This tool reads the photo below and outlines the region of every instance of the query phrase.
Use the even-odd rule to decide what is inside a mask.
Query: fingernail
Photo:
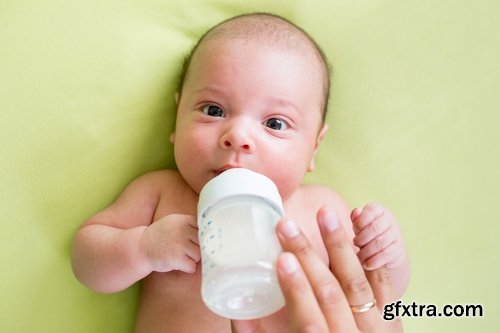
[[[324,214],[320,216],[320,220],[319,221],[322,226],[327,230],[325,231],[332,231],[338,228],[339,225],[339,221],[336,214],[333,212],[329,211]]]
[[[358,207],[356,208],[352,211],[351,217],[353,222],[356,222],[358,219],[362,211],[362,209]]]
[[[290,274],[298,270],[299,266],[298,262],[294,255],[290,253],[284,253],[281,255],[280,262],[280,267],[284,273]]]
[[[290,238],[296,237],[300,233],[299,229],[297,225],[294,221],[290,220],[285,220],[283,223],[281,230],[282,234],[287,237]]]

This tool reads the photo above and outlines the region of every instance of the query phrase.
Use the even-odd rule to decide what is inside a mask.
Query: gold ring
[[[374,298],[373,300],[365,304],[359,305],[351,306],[351,311],[354,313],[363,313],[368,311],[376,305],[376,301]]]

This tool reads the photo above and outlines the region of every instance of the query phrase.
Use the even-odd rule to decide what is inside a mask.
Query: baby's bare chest
[[[201,266],[198,262],[196,272],[192,274],[175,271],[164,273],[153,273],[143,280],[140,306],[138,311],[136,332],[206,332],[231,333],[229,321],[212,313],[204,304],[201,297]],[[183,214],[196,215],[197,197],[192,195],[186,195],[161,199],[155,214],[155,220],[169,214]],[[285,204],[286,217],[296,221],[313,243],[317,243],[317,238],[316,207],[295,206],[291,209],[287,209]],[[289,332],[288,323],[285,311],[282,310],[264,319],[270,333]]]

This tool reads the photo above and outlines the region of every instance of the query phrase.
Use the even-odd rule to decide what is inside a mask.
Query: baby
[[[390,270],[397,295],[401,296],[407,285],[410,271],[408,258],[396,220],[389,211],[375,203],[352,211],[338,194],[323,186],[301,184],[304,174],[315,170],[314,157],[328,128],[324,122],[329,92],[329,69],[324,54],[312,39],[301,29],[284,19],[270,14],[250,14],[236,17],[215,26],[202,37],[187,60],[178,93],[176,128],[171,136],[178,170],[161,170],[144,175],[132,182],[113,204],[86,221],[78,231],[74,241],[72,257],[73,270],[80,281],[94,290],[108,293],[120,291],[142,280],[141,293],[135,332],[187,332],[220,333],[231,331],[229,320],[211,313],[202,302],[200,291],[201,280],[200,253],[197,234],[196,209],[199,192],[208,181],[230,168],[244,167],[265,175],[275,182],[282,197],[287,218],[295,221],[309,238],[326,262],[327,257],[316,221],[318,214],[335,214],[353,238],[353,245],[359,248],[358,257],[368,271],[386,264]],[[263,319],[267,332],[289,332],[285,308]]]

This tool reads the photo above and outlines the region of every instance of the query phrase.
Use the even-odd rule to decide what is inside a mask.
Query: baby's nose
[[[246,153],[252,153],[255,149],[255,145],[248,130],[241,129],[237,128],[232,128],[225,132],[221,137],[219,141],[220,146],[224,149],[232,149]]]

